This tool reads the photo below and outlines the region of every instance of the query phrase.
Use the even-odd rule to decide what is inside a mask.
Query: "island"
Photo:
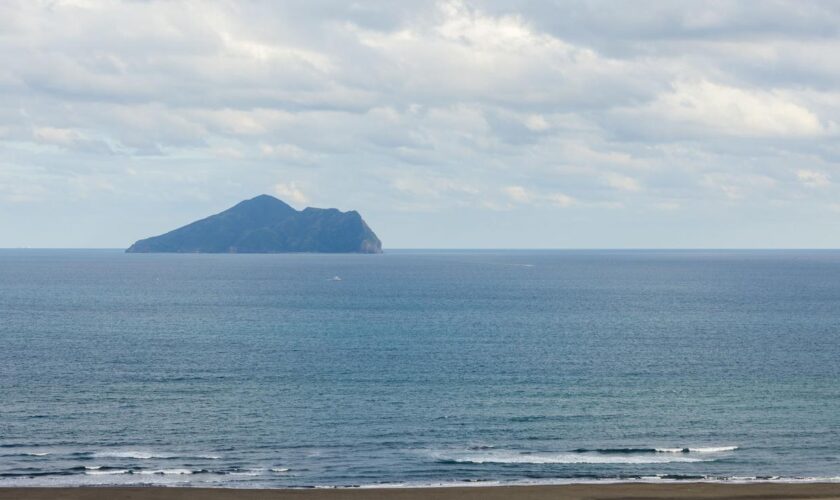
[[[224,211],[161,235],[139,240],[127,249],[126,253],[289,253],[293,252],[322,253],[382,253],[382,248],[380,240],[356,211],[342,212],[336,209],[307,208],[299,211],[271,195],[262,195],[243,201]]]

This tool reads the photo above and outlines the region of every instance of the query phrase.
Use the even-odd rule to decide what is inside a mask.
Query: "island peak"
[[[343,212],[334,208],[327,209],[308,207],[300,212],[278,198],[264,194],[243,201],[224,211],[161,235],[140,240],[127,249],[127,253],[276,253],[299,252],[341,253],[381,253],[381,242],[356,211]]]

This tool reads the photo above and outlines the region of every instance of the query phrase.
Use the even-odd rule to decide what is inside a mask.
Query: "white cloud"
[[[409,177],[405,176],[392,180],[393,187],[402,192],[406,192],[416,196],[439,198],[450,193],[461,193],[469,195],[474,195],[479,193],[479,189],[470,184],[451,179],[436,177]]]
[[[554,193],[547,195],[547,199],[552,205],[560,207],[569,207],[576,204],[577,200],[572,197],[562,193]]]
[[[533,131],[537,132],[541,132],[547,130],[551,127],[550,123],[546,120],[544,116],[536,114],[531,114],[524,119],[524,123],[527,128]]]
[[[785,91],[735,87],[716,83],[706,80],[694,81],[679,81],[673,84],[673,90],[658,97],[647,109],[651,113],[646,119],[655,120],[657,116],[666,123],[693,125],[714,132],[735,136],[746,136],[795,137],[824,135],[828,131],[816,114],[803,105],[796,102],[792,94]]]
[[[288,161],[293,163],[308,164],[313,164],[317,159],[317,155],[312,154],[301,148],[293,144],[260,144],[260,154],[264,157]]]
[[[604,176],[604,181],[610,186],[618,190],[634,192],[642,189],[639,181],[632,177],[615,173],[609,173]]]
[[[532,205],[538,207],[547,206],[565,208],[570,207],[579,203],[575,198],[566,194],[558,192],[544,192],[526,189],[522,186],[513,185],[503,188],[503,192],[508,200],[521,205]]]
[[[276,195],[285,201],[300,204],[308,203],[309,199],[297,186],[295,182],[290,182],[288,183],[277,183],[274,187],[274,191]]]
[[[798,180],[807,187],[815,188],[828,187],[831,183],[830,176],[823,172],[805,169],[796,170],[796,175]]]
[[[64,146],[68,146],[82,139],[83,137],[78,131],[66,128],[48,127],[38,127],[33,130],[33,135],[38,141],[50,144],[55,144]]]
[[[512,201],[522,204],[527,204],[532,202],[535,196],[522,186],[514,186],[516,185],[503,188],[503,191],[508,198]]]
[[[744,174],[713,173],[704,175],[701,184],[707,187],[720,192],[728,199],[732,201],[740,200],[750,195],[764,191],[768,191],[778,185],[777,181],[764,175]]]

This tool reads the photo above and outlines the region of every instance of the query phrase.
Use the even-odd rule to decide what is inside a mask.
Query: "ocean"
[[[0,486],[140,484],[258,488],[269,487],[474,485],[603,481],[789,481],[840,480],[840,251],[394,251],[381,255],[203,255],[127,254],[112,250],[4,250],[0,252]]]

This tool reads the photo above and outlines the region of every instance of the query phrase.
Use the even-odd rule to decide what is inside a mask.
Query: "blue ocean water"
[[[393,252],[382,255],[130,255],[116,251],[0,250],[0,485],[152,484],[257,487],[542,483],[609,480],[840,480],[840,251],[721,251]]]

